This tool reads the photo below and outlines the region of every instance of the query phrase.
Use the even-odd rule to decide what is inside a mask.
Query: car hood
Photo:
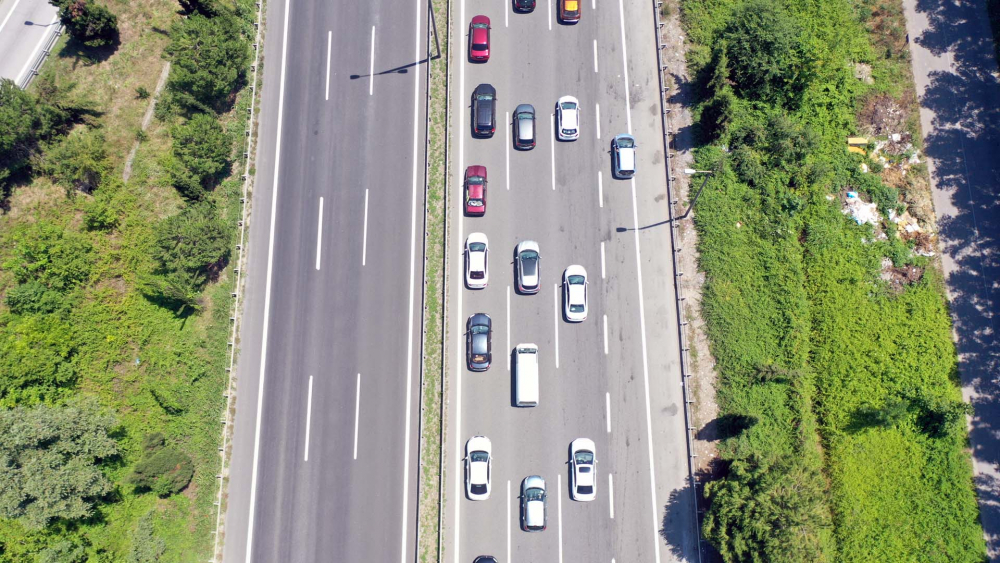
[[[488,466],[487,462],[472,462],[470,469],[470,482],[477,484],[484,484],[487,482]]]

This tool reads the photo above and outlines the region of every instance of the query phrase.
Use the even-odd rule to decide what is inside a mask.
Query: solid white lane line
[[[332,30],[328,32],[328,38],[327,61],[326,83],[325,90],[325,99],[329,101],[329,87],[330,83],[331,61],[332,35]]]
[[[555,340],[555,367],[559,368],[559,341],[558,337],[559,317],[559,285],[554,283],[554,312]]]
[[[420,72],[414,72],[413,137],[411,204],[410,272],[409,279],[407,347],[406,366],[406,381],[403,467],[402,468],[403,491],[401,509],[401,545],[400,558],[401,563],[407,563],[411,552],[408,543],[408,529],[409,515],[408,498],[410,479],[409,464],[411,425],[414,336],[414,305],[416,258],[416,247],[418,192],[418,161],[419,147],[418,143],[420,127],[419,113],[420,103]],[[420,0],[416,0],[414,61],[420,60],[421,34],[421,14],[426,8]],[[373,27],[373,46],[374,44],[374,25]],[[372,52],[374,58],[374,46]]]
[[[22,78],[29,69],[31,65],[36,59],[38,54],[42,47],[49,38],[48,33],[44,33],[24,65],[15,78],[15,81],[19,83]],[[46,27],[51,28],[59,19],[58,14]]]
[[[606,429],[607,433],[611,433],[611,422],[610,399],[610,393],[606,391]]]
[[[552,1],[550,0],[548,3],[548,11],[547,9],[548,17],[548,26],[549,30],[552,30],[552,16],[553,8]]]
[[[360,398],[360,373],[357,374],[356,391],[356,404],[355,421],[354,436],[353,459],[357,459],[358,436],[359,420]]]
[[[20,0],[15,0],[13,4],[7,14],[2,23],[0,23],[0,32],[4,28],[19,4]]]
[[[259,372],[258,395],[255,424],[253,458],[246,547],[246,563],[252,563],[252,552],[255,517],[256,484],[258,472],[260,438],[265,384],[267,349],[269,330],[269,313],[273,265],[273,257],[277,204],[279,187],[278,178],[279,177],[283,118],[283,102],[287,53],[289,12],[290,0],[285,0],[280,70],[275,154],[268,248],[268,255],[265,279],[265,296],[262,329],[262,340]]]
[[[603,209],[603,190],[602,173],[600,170],[598,173],[599,196],[599,207]]]
[[[310,437],[311,413],[311,406],[313,383],[313,376],[310,374],[308,382],[307,402],[306,423],[305,435],[304,456],[304,461],[308,461],[308,457]]]
[[[365,193],[364,222],[363,220],[363,260],[362,265],[365,266],[366,262],[367,231],[368,208],[369,192],[368,188],[366,188]]]
[[[601,243],[601,263],[602,279],[605,279],[606,275],[605,260],[605,244],[603,240]]]
[[[607,317],[606,313],[603,317],[603,334],[604,352],[606,356],[609,352],[608,341]]]
[[[511,527],[512,523],[511,514],[511,493],[510,489],[511,483],[508,479],[507,484],[506,506],[507,508],[507,557],[505,561],[510,563],[511,559],[510,552],[511,554]],[[455,550],[457,551],[457,545]],[[456,556],[457,559],[457,552]]]
[[[506,158],[506,166],[505,170],[506,188],[509,192],[510,184],[510,175],[509,171],[510,165],[510,147],[511,145],[509,137],[510,133],[510,119],[509,112],[505,112],[505,136]]]
[[[609,485],[608,483],[609,495],[609,506],[610,518],[614,520],[614,499],[613,480],[613,476],[609,472],[608,477]]]
[[[456,262],[455,291],[457,298],[457,307],[454,314],[456,324],[455,337],[455,363],[456,405],[455,410],[456,424],[454,438],[455,455],[454,460],[454,476],[462,475],[462,447],[461,443],[462,429],[462,374],[461,370],[462,352],[461,347],[463,300],[461,265]],[[460,540],[461,519],[460,510],[462,503],[456,500],[453,504],[454,508],[453,524],[454,528],[453,548],[454,554],[454,563],[460,563],[459,556],[461,551]],[[464,143],[466,134],[464,129],[465,111],[459,111],[458,145],[459,145],[456,174],[460,174],[464,169]],[[465,100],[465,77],[467,57],[460,56],[459,100]],[[464,213],[458,213],[457,241],[461,244],[464,239],[463,232]],[[453,499],[461,499],[461,479],[454,477]],[[466,0],[460,0],[460,21],[466,22]],[[466,53],[466,34],[459,33],[460,53]]]
[[[600,121],[600,112],[599,103],[595,105],[595,113],[596,135],[599,140],[601,138]],[[596,46],[596,41],[595,44]]]
[[[563,563],[563,537],[562,514],[562,497],[561,476],[560,472],[557,476],[557,488],[558,510],[558,536],[559,548],[558,552],[559,556],[559,563]]]
[[[506,333],[507,369],[510,370],[510,355],[511,350],[510,339],[510,328],[511,324],[510,307],[510,286],[507,286],[506,295]]]
[[[324,203],[324,198],[320,196],[319,201],[318,221],[317,234],[316,255],[315,264],[315,269],[320,271],[321,263],[321,254],[322,232],[323,207]]]
[[[371,41],[370,68],[370,83],[369,94],[373,95],[374,64],[375,38],[375,25],[372,26]],[[419,27],[419,20],[418,25]]]
[[[596,0],[592,0],[592,10],[596,10]]]
[[[650,491],[652,535],[654,546],[655,562],[660,563],[660,539],[658,533],[656,486],[653,451],[654,452],[649,394],[649,379],[643,291],[637,207],[637,203],[635,178],[631,179],[631,187],[633,210],[634,238],[636,251],[640,325],[645,403],[647,428],[647,450],[649,461]],[[622,38],[623,72],[625,87],[626,112],[628,129],[628,133],[632,134],[629,91],[629,87],[625,33],[623,0],[619,0],[620,28]]]
[[[505,27],[509,27],[509,15],[510,9],[508,9],[507,4],[507,0],[501,0],[501,4],[504,6],[505,22]]]
[[[597,43],[596,38],[593,42],[594,65],[594,70],[596,74],[598,71],[598,66],[597,47]]]
[[[555,190],[556,188],[556,181],[554,152],[555,148],[556,141],[556,137],[554,121],[554,114],[550,114],[550,123],[552,136],[551,137],[551,167],[552,185],[552,189]]]

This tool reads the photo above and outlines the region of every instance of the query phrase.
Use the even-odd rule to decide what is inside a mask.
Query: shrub
[[[157,563],[167,547],[165,541],[155,535],[153,527],[154,511],[150,511],[140,519],[132,535],[132,543],[125,563]]]
[[[782,103],[795,100],[805,87],[802,74],[802,39],[799,25],[779,4],[768,0],[750,0],[735,9],[722,33],[721,38],[725,42],[730,64],[730,75],[740,95],[749,99]]]
[[[27,315],[20,317],[8,318],[0,327],[0,397],[6,397],[15,391],[35,386],[38,391],[51,391],[57,388],[71,385],[76,379],[76,368],[74,362],[77,352],[76,340],[70,324],[55,315]]]
[[[66,304],[63,295],[56,291],[50,289],[37,280],[32,280],[16,285],[7,292],[5,301],[11,312],[18,315],[29,314],[39,314],[52,313],[63,308]]]
[[[117,444],[108,434],[116,424],[114,417],[102,412],[93,401],[81,400],[67,406],[39,405],[31,409],[20,407],[0,411],[0,456],[4,461],[4,471],[0,473],[0,518],[18,518],[27,528],[41,529],[54,519],[73,520],[89,516],[97,499],[111,491],[111,485],[96,463],[117,454]]]
[[[181,103],[189,107],[223,110],[232,105],[231,95],[242,85],[250,59],[249,47],[242,35],[239,23],[235,17],[222,15],[212,18],[199,14],[195,14],[175,24],[171,31],[171,42],[165,51],[173,62],[167,85]]]
[[[68,230],[51,223],[41,221],[15,230],[12,235],[14,243],[13,256],[3,264],[4,269],[12,272],[19,283],[36,280],[57,291],[65,291],[71,289],[84,282],[89,278],[92,264],[90,257],[92,246],[85,236]]]
[[[192,460],[188,455],[171,446],[164,445],[164,437],[158,433],[147,436],[143,441],[144,457],[136,464],[128,478],[128,482],[140,490],[149,490],[162,497],[177,493],[184,489],[193,477],[194,469]]]
[[[145,100],[149,98],[151,94],[144,86],[140,86],[136,88],[136,98]]]
[[[221,173],[228,169],[231,150],[231,141],[214,115],[199,112],[182,125],[175,128],[173,132],[173,153],[175,159],[170,169],[176,187],[188,198],[195,199],[201,197],[204,189],[213,187]]]
[[[37,563],[85,563],[87,560],[87,555],[84,547],[69,540],[62,540],[44,549],[37,557]]]
[[[47,150],[44,157],[43,170],[52,177],[54,181],[69,190],[79,190],[85,193],[90,193],[100,184],[105,174],[109,172],[111,167],[105,147],[106,143],[104,135],[100,130],[87,129],[83,131],[75,131]]]
[[[38,122],[35,98],[21,89],[11,79],[3,78],[0,82],[0,183],[4,182],[7,177],[18,172],[28,165],[30,156],[34,153],[37,143],[36,129]]]
[[[89,47],[99,47],[118,43],[117,16],[112,13],[104,7],[85,0],[57,0],[53,2],[60,8],[59,13],[60,19],[72,37]]]

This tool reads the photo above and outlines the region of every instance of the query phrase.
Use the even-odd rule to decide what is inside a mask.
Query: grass
[[[419,512],[420,540],[418,555],[420,562],[438,561],[441,507],[442,451],[442,432],[444,421],[442,406],[443,343],[444,315],[442,298],[444,285],[445,213],[444,202],[447,168],[445,157],[446,126],[447,64],[449,53],[447,38],[448,14],[448,0],[434,0],[432,4],[436,19],[438,38],[441,48],[441,56],[430,60],[430,80],[428,168],[425,238],[423,367],[421,456]]]
[[[201,313],[183,317],[148,300],[136,285],[138,277],[154,267],[151,252],[156,224],[184,206],[160,164],[171,148],[170,122],[153,121],[137,151],[131,180],[112,189],[121,205],[120,226],[108,233],[82,229],[83,210],[91,196],[67,193],[41,175],[13,192],[9,212],[0,218],[0,262],[11,253],[11,236],[34,221],[47,220],[83,234],[94,245],[92,274],[70,318],[78,344],[76,393],[96,396],[118,419],[121,458],[104,468],[116,490],[98,506],[94,517],[81,522],[60,523],[38,532],[27,530],[14,521],[0,521],[0,563],[31,561],[41,549],[65,538],[85,547],[90,561],[124,561],[131,548],[136,527],[141,517],[152,512],[154,533],[166,544],[160,563],[205,561],[212,553],[220,443],[231,311],[234,282],[231,269],[223,269],[201,296]],[[114,1],[107,5],[119,17],[121,44],[108,55],[78,50],[64,36],[43,69],[63,83],[76,82],[76,94],[94,100],[102,113],[97,120],[105,133],[115,175],[119,176],[149,101],[135,96],[139,86],[152,92],[163,66],[162,53],[169,40],[164,31],[180,18],[177,3],[165,0]],[[133,491],[123,480],[140,454],[139,442],[145,434],[159,431],[194,460],[195,474],[188,488],[166,499]],[[233,165],[237,177],[224,180],[210,195],[235,240],[240,209],[242,158],[235,158]],[[234,109],[221,118],[240,156],[250,91],[239,93]],[[245,21],[255,15],[251,0],[238,0]],[[10,287],[11,277],[0,275],[0,293]]]
[[[911,181],[887,187],[888,177],[857,172],[862,159],[845,152],[845,137],[858,134],[860,111],[872,95],[886,95],[907,113],[896,126],[912,133],[919,148],[919,133],[900,2],[892,0],[777,0],[771,3],[790,13],[807,53],[799,76],[809,76],[800,97],[791,102],[758,100],[733,79],[713,86],[735,92],[728,123],[716,139],[703,129],[697,169],[727,163],[703,194],[696,211],[701,271],[705,272],[703,311],[719,378],[718,403],[726,426],[720,452],[724,465],[756,459],[789,461],[822,472],[817,505],[769,504],[773,491],[755,489],[752,481],[727,490],[741,493],[709,508],[711,522],[742,523],[709,534],[729,562],[752,560],[733,538],[747,538],[755,560],[810,561],[984,561],[985,549],[973,487],[964,417],[944,414],[961,412],[950,320],[938,265],[911,252],[886,221],[877,228],[889,234],[883,241],[871,226],[859,226],[841,214],[841,193],[852,189],[880,202],[881,210],[903,205],[930,227],[934,216],[921,206],[927,199],[926,169],[910,170]],[[712,50],[741,0],[684,0],[681,13],[693,44],[688,59],[695,74],[708,75],[716,59]],[[921,271],[917,280],[896,287],[883,279],[885,258]],[[718,511],[756,505],[763,513],[783,516],[769,522],[741,520],[741,511]],[[785,549],[788,529],[801,531],[812,551]],[[694,111],[699,117],[718,97],[702,80],[703,98]],[[855,63],[871,67],[871,84],[854,77]]]

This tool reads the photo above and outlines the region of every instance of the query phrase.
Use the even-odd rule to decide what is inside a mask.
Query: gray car
[[[517,289],[519,293],[526,294],[534,294],[538,292],[540,287],[540,257],[539,246],[537,242],[528,240],[520,242],[516,249],[516,255],[515,259],[517,280]]]
[[[536,143],[535,136],[535,110],[533,106],[529,104],[520,104],[515,109],[513,118],[514,140],[514,148],[522,150],[529,150],[534,147]]]
[[[529,532],[546,530],[546,512],[547,498],[546,485],[543,478],[535,474],[524,479],[521,486],[521,519],[522,529]]]
[[[488,370],[491,363],[491,338],[492,330],[490,317],[483,313],[477,313],[470,316],[467,323],[467,362],[469,370],[479,372]]]

